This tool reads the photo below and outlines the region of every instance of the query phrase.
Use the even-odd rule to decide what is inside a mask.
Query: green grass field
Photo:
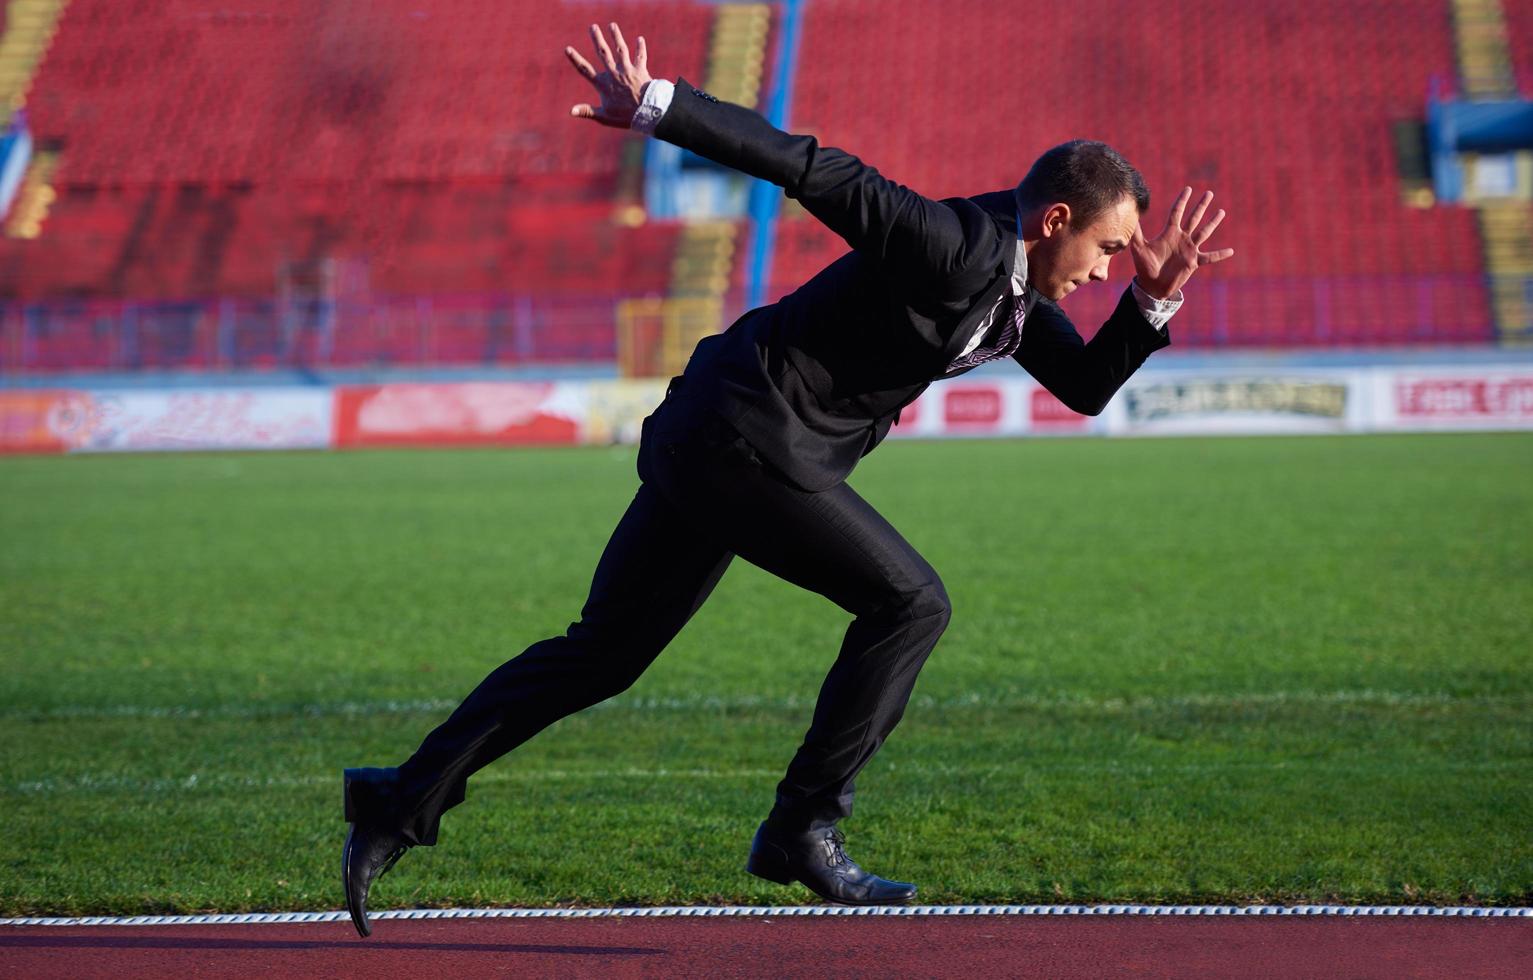
[[[957,610],[902,725],[862,777],[848,850],[872,869],[920,883],[922,902],[1311,901],[1527,904],[1533,896],[1533,435],[1008,442],[890,444],[866,462],[853,481],[942,571]],[[341,767],[398,763],[488,670],[575,616],[602,544],[636,485],[631,449],[0,458],[0,808],[0,912],[48,914],[338,908]],[[738,562],[699,617],[630,693],[559,724],[472,781],[468,802],[445,819],[440,847],[414,850],[375,890],[374,906],[795,903],[811,896],[758,881],[741,871],[748,841],[801,734],[847,618],[830,604]]]

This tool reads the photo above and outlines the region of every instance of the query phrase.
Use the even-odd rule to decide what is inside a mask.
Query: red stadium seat
[[[566,115],[585,91],[560,54],[565,43],[586,47],[585,26],[608,7],[508,0],[381,0],[348,4],[266,0],[255,9],[182,0],[72,0],[29,91],[27,107],[38,145],[59,148],[58,196],[37,240],[0,239],[0,300],[241,300],[252,312],[279,295],[294,272],[326,258],[364,272],[327,329],[302,355],[356,364],[612,358],[615,301],[666,292],[679,229],[655,222],[635,229],[614,223],[625,138]],[[1237,247],[1237,260],[1204,273],[1174,330],[1179,346],[1386,345],[1491,341],[1493,333],[1473,212],[1404,207],[1394,168],[1391,123],[1421,117],[1430,78],[1454,76],[1452,41],[1443,0],[1316,4],[1292,0],[1161,6],[1110,0],[1090,8],[996,0],[815,0],[807,5],[790,127],[854,151],[892,177],[935,197],[1011,187],[1040,150],[1075,136],[1111,141],[1143,170],[1154,194],[1152,229],[1183,182],[1214,187],[1231,216],[1216,241]],[[690,0],[631,0],[612,13],[655,40],[656,69],[703,82],[715,6]],[[792,209],[778,229],[769,296],[788,292],[845,250],[837,237]],[[180,365],[217,365],[227,358],[205,326],[175,327],[134,355]],[[73,325],[44,340],[48,366],[88,366],[123,354]],[[1533,7],[1506,3],[1508,29],[1525,93],[1533,86]],[[1066,305],[1084,327],[1107,313],[1118,290],[1099,286],[1078,292]],[[281,363],[279,345],[259,339],[245,361]],[[421,346],[416,299],[430,298],[432,342]],[[743,289],[748,246],[738,249],[730,296]]]
[[[1430,77],[1451,78],[1456,66],[1441,0],[1319,5],[1293,0],[1201,4],[1196,11],[1112,0],[1085,15],[1070,5],[977,0],[960,8],[935,0],[819,0],[807,7],[792,126],[857,153],[889,176],[932,196],[963,195],[1013,186],[1039,151],[1070,138],[1098,138],[1114,144],[1145,173],[1154,201],[1145,225],[1155,227],[1180,186],[1213,187],[1230,216],[1217,240],[1237,247],[1238,260],[1204,274],[1199,291],[1218,282],[1229,303],[1192,302],[1175,322],[1181,344],[1330,345],[1489,341],[1493,334],[1481,273],[1481,252],[1472,212],[1458,208],[1416,209],[1404,206],[1394,170],[1390,123],[1422,116]],[[771,294],[789,291],[845,249],[840,241],[805,219],[781,224]],[[1083,323],[1100,318],[1115,297],[1091,297],[1100,287],[1079,292],[1066,304]],[[892,64],[910,66],[892,106],[884,87],[866,84]],[[1132,274],[1127,257],[1115,262],[1115,276]],[[976,56],[972,39],[985,36],[988,55]],[[891,111],[909,124],[890,125]],[[1533,62],[1522,42],[1521,63]]]

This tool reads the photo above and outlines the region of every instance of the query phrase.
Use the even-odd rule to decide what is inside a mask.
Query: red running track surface
[[[1188,978],[1192,977],[1525,978],[1533,974],[1533,926],[1525,919],[1292,918],[937,916],[860,918],[761,917],[402,920],[377,922],[373,938],[361,941],[346,923],[193,926],[0,927],[0,977],[128,978],[133,977],[367,977],[371,980],[493,976],[710,977],[801,977],[883,975],[907,977]]]

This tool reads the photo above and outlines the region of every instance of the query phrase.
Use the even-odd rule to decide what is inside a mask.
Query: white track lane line
[[[1169,916],[1192,917],[1386,917],[1533,918],[1533,907],[1505,907],[1350,906],[1342,905],[1246,906],[1105,904],[1101,905],[970,905],[948,906],[684,906],[624,908],[513,908],[384,910],[369,915],[378,920],[531,918],[811,916]],[[48,926],[53,927],[284,924],[346,922],[350,918],[345,911],[107,917],[56,917],[0,918],[0,926]]]

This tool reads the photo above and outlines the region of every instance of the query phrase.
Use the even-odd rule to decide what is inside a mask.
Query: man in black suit
[[[558,719],[617,694],[633,683],[705,600],[735,555],[835,602],[854,616],[821,691],[809,730],[777,789],[776,803],[752,843],[746,870],[777,883],[799,881],[827,900],[857,905],[910,901],[916,888],[867,873],[845,855],[837,822],[851,811],[854,779],[900,719],[919,671],[949,619],[950,604],[937,573],[844,479],[927,385],[993,359],[1011,356],[1073,410],[1094,415],[1152,352],[1168,344],[1164,328],[1194,270],[1232,253],[1201,251],[1224,212],[1203,223],[1211,193],[1183,220],[1191,188],[1179,195],[1162,234],[1147,241],[1138,225],[1149,198],[1140,174],[1105,144],[1077,141],[1047,151],[1014,190],[934,202],[894,182],[845,152],[776,129],[752,111],[716,100],[686,83],[650,79],[644,38],[632,54],[614,23],[612,45],[593,24],[592,41],[603,72],[568,48],[570,62],[601,93],[601,104],[574,106],[572,116],[645,131],[735,169],[774,182],[848,242],[852,250],[779,302],[748,312],[723,333],[703,340],[643,430],[638,465],[642,484],[604,552],[579,621],[498,668],[396,769],[347,769],[343,877],[353,921],[364,936],[369,884],[411,846],[434,844],[441,813],[463,800],[467,777]],[[1091,343],[1084,342],[1054,302],[1088,280],[1106,280],[1112,254],[1132,253],[1137,278]]]

